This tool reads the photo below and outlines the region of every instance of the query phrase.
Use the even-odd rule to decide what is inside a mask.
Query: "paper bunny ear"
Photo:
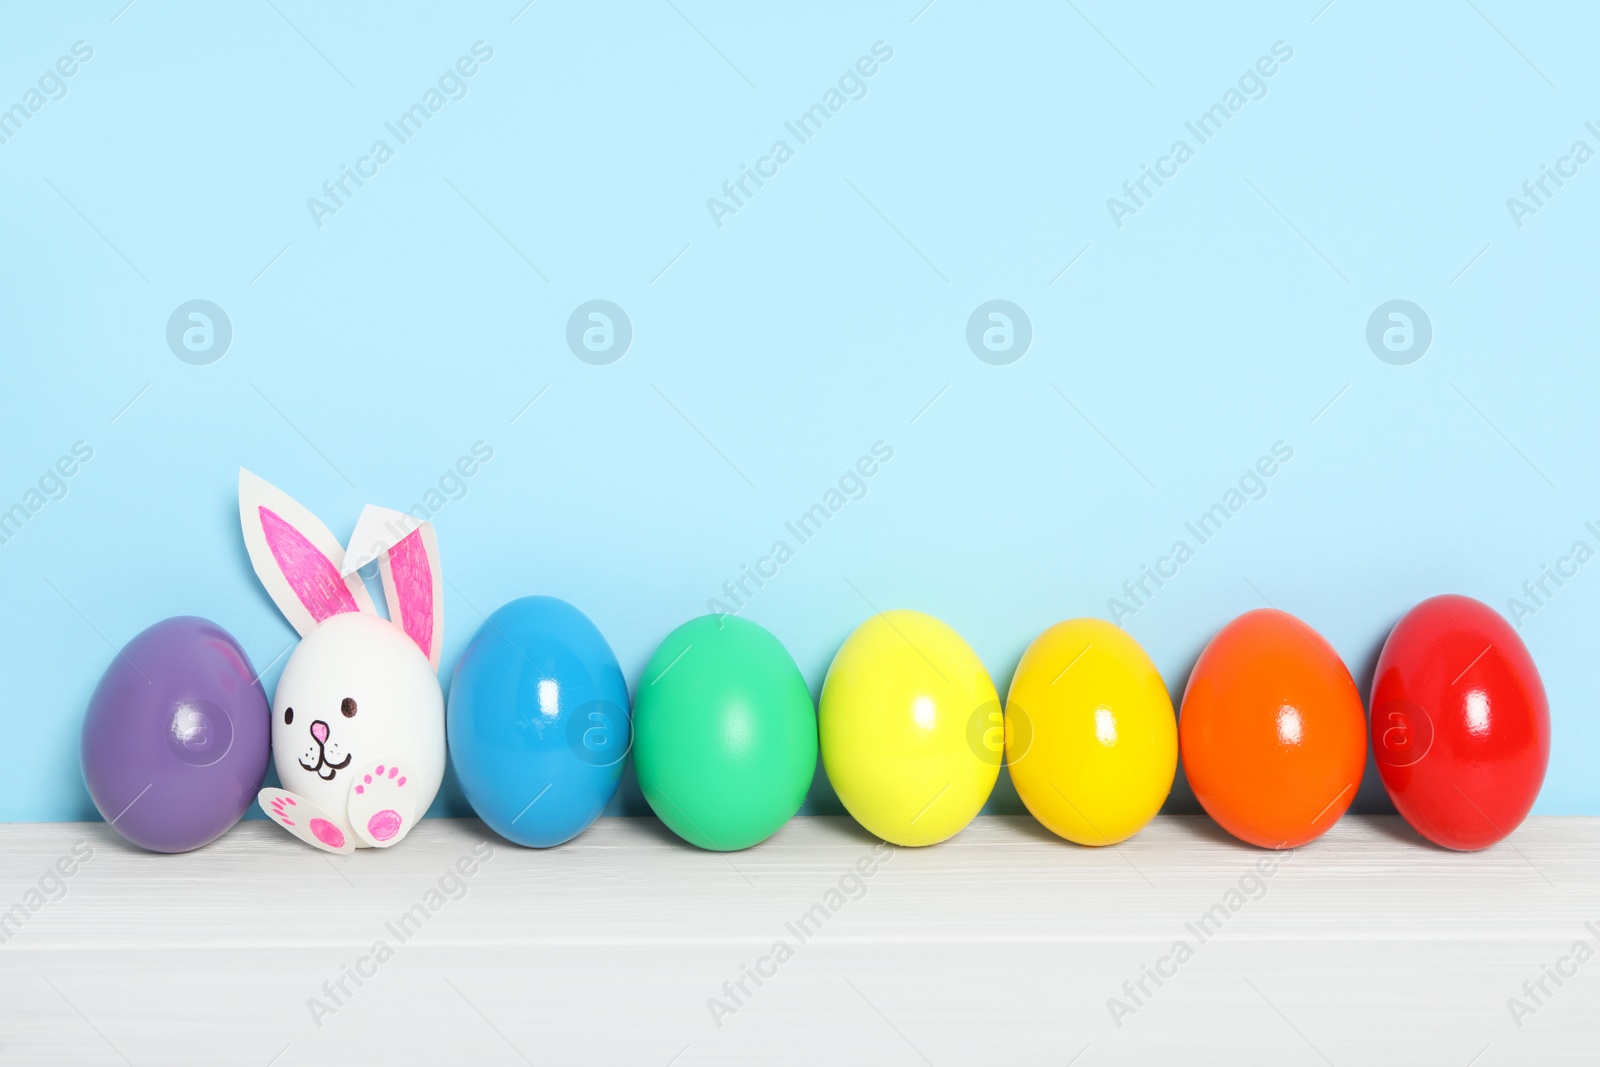
[[[442,576],[435,534],[431,524],[407,514],[368,504],[359,518],[342,568],[348,575],[377,558],[391,620],[416,642],[437,672],[442,646]]]
[[[375,607],[359,576],[340,574],[345,551],[325,525],[300,504],[274,486],[241,467],[239,487],[240,514],[245,544],[255,571],[275,604],[302,637],[307,636],[324,620],[336,614],[360,611],[376,615]]]

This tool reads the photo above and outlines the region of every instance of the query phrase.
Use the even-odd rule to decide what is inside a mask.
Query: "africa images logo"
[[[1394,299],[1379,305],[1370,315],[1366,329],[1366,337],[1369,348],[1383,362],[1398,366],[1413,364],[1425,355],[1431,345],[1433,331],[1430,318],[1420,306],[1408,300]]]
[[[221,359],[229,349],[233,336],[231,321],[225,311],[212,301],[197,299],[180,304],[170,315],[166,328],[166,339],[170,350],[183,362],[197,366],[209,365]]]
[[[1021,307],[1009,300],[997,299],[980,304],[970,316],[966,328],[966,338],[970,350],[982,361],[998,367],[1018,362],[1030,348],[1033,335],[1031,320]]]

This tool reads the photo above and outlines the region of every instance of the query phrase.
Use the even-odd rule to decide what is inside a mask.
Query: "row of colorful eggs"
[[[1004,763],[1026,808],[1055,835],[1086,845],[1114,844],[1138,832],[1166,802],[1180,760],[1201,807],[1235,837],[1264,848],[1298,847],[1327,831],[1353,802],[1369,752],[1369,719],[1351,674],[1327,640],[1291,614],[1263,608],[1233,620],[1210,641],[1191,673],[1178,716],[1151,658],[1127,632],[1096,618],[1065,621],[1043,632],[1023,654],[1003,705],[981,660],[953,628],[914,610],[877,613],[852,633],[832,661],[817,706],[793,658],[769,631],[736,616],[701,616],[672,631],[647,663],[631,706],[619,661],[593,622],[564,600],[528,596],[505,605],[484,622],[456,665],[444,719],[450,759],[469,804],[493,831],[520,845],[550,847],[576,836],[607,807],[630,755],[650,808],[679,836],[703,849],[738,850],[764,841],[800,809],[820,760],[843,805],[869,832],[898,845],[930,845],[959,833],[987,801]],[[185,616],[161,622],[134,638],[107,670],[85,717],[82,748],[85,782],[103,817],[132,842],[156,851],[189,851],[217,837],[243,816],[267,772],[270,719],[280,778],[298,769],[351,790],[352,813],[369,797],[357,835],[378,846],[431,802],[443,765],[406,809],[402,759],[352,766],[321,719],[295,725],[293,707],[271,707],[242,648],[216,624]],[[1510,833],[1532,809],[1548,763],[1551,727],[1541,679],[1519,636],[1493,609],[1463,596],[1438,596],[1415,607],[1391,632],[1378,661],[1372,692],[1370,747],[1394,805],[1422,836],[1451,849],[1481,849]],[[306,795],[264,790],[263,807],[296,834],[333,851],[349,851],[348,822],[321,816]],[[331,703],[353,720],[358,704],[349,696]],[[420,784],[431,772],[409,768]]]

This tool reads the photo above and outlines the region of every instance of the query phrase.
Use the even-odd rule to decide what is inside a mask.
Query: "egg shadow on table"
[[[621,816],[630,820],[630,828],[648,837],[654,843],[669,847],[680,848],[693,852],[711,851],[701,849],[681,837],[673,831],[657,816],[653,814]]]
[[[1182,760],[1180,745],[1180,753],[1171,789],[1160,810],[1161,815],[1204,815],[1203,809],[1188,783]],[[1181,704],[1188,682],[1200,657],[1210,640],[1209,637],[1199,642],[1189,658],[1181,674],[1182,684],[1178,685],[1175,693],[1170,687],[1168,692],[1173,706],[1175,721],[1181,721]]]
[[[1360,787],[1348,810],[1353,814],[1394,815],[1398,812],[1389,797],[1381,779],[1370,734],[1372,725],[1370,720],[1371,694],[1378,660],[1389,633],[1398,621],[1398,617],[1384,628],[1381,635],[1369,642],[1360,659],[1348,664],[1361,696],[1363,710],[1368,719],[1369,734],[1366,749],[1366,760]]]
[[[1248,853],[1264,854],[1277,851],[1256,846],[1235,837],[1208,815],[1199,814],[1172,820],[1172,824],[1185,839]]]
[[[1009,772],[1009,764],[1003,759],[996,782],[981,810],[984,815],[1024,816],[1032,819],[1031,814],[1019,794]],[[1002,708],[1007,707],[1010,688],[1022,659],[1030,643],[1025,643],[1008,656],[1008,669],[1002,674],[997,673],[992,676]]]
[[[121,854],[136,857],[147,857],[169,855],[182,855],[186,853],[166,853],[146,848],[135,843],[126,838],[107,822],[100,817],[84,835],[93,838],[89,843],[96,850],[103,848],[116,851]],[[188,852],[202,852],[210,848],[235,828],[231,827],[211,841]]]
[[[1015,820],[1016,829],[1019,834],[1043,844],[1055,845],[1063,848],[1078,849],[1107,846],[1083,846],[1058,836],[1029,814],[1025,814]]]
[[[1404,818],[1397,815],[1386,817],[1373,818],[1367,822],[1378,835],[1392,842],[1409,847],[1422,846],[1442,853],[1451,853],[1456,851],[1437,844],[1424,837],[1413,828]]]
[[[825,824],[828,833],[865,846],[875,846],[885,842],[847,814],[842,816],[822,816],[828,820]]]
[[[1031,814],[1018,793],[1007,764],[1002,763],[995,783],[988,798],[981,809],[982,815],[1025,816],[1031,820]]]
[[[501,843],[518,848],[525,848],[499,834],[478,816],[474,814],[470,814],[463,816],[450,815],[446,817],[459,824],[461,829],[476,835],[480,839],[492,843]],[[380,850],[373,849],[368,851],[376,852]]]
[[[849,815],[828,778],[822,758],[819,743],[819,751],[813,777],[799,813],[805,816],[845,816]]]

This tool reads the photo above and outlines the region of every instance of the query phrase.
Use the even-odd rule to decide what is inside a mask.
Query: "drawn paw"
[[[350,854],[356,845],[347,831],[329,815],[309,800],[284,790],[270,787],[259,790],[258,803],[269,818],[303,841],[325,851],[337,854]]]
[[[408,788],[408,777],[404,769],[388,759],[368,764],[355,779],[350,794],[348,815],[357,835],[369,845],[382,848],[395,844],[409,832],[416,818],[414,787]]]

